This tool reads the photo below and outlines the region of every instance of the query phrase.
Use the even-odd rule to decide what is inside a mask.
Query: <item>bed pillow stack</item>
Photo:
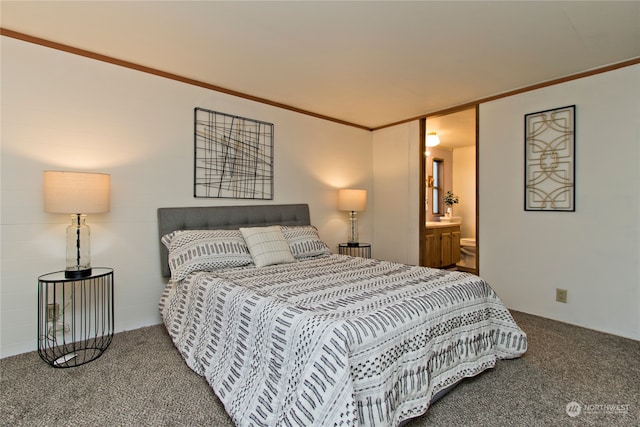
[[[213,271],[221,269],[240,267],[252,264],[253,260],[240,230],[179,230],[163,236],[161,240],[169,252],[169,264],[172,279],[181,280],[193,271]]]
[[[249,227],[232,230],[217,229],[211,230],[178,230],[163,236],[161,240],[169,252],[168,262],[173,280],[180,280],[197,271],[207,271],[211,272],[224,269],[250,266],[261,267],[292,262],[332,254],[327,245],[320,239],[317,228],[311,225],[299,226],[282,226],[277,225],[265,227]]]

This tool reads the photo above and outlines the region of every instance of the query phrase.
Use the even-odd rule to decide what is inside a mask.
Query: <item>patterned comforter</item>
[[[190,368],[206,378],[237,426],[396,426],[403,420],[417,416],[426,411],[433,396],[442,389],[494,366],[496,360],[520,357],[527,349],[526,336],[488,284],[475,275],[337,255],[332,255],[294,263],[258,268],[242,268],[213,273],[197,272],[180,281],[169,281],[160,302],[160,310],[168,332]]]

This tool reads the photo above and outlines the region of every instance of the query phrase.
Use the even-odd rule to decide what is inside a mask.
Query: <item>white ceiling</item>
[[[1,1],[1,24],[3,28],[139,64],[370,128],[378,127],[460,105],[508,91],[634,58],[640,57],[640,2],[587,1],[549,2],[422,1],[291,2],[197,1],[77,1],[61,2]]]
[[[426,123],[426,133],[434,132],[439,136],[441,148],[448,148],[452,150],[458,148],[476,145],[476,108],[463,109],[465,110],[434,117],[428,117]]]

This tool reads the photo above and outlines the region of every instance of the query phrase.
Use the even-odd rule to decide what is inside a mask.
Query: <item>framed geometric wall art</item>
[[[575,105],[563,107],[524,115],[525,117],[525,211],[575,211]]]
[[[273,166],[274,152],[273,138],[274,130],[273,124],[195,107],[194,116],[194,197],[209,198],[260,199],[273,200],[273,184],[274,170]]]

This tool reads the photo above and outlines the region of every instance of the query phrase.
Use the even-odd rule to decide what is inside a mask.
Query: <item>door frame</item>
[[[420,161],[419,170],[419,204],[420,209],[418,217],[419,219],[419,265],[424,266],[427,254],[426,233],[426,212],[427,208],[426,169],[426,147],[424,141],[426,141],[426,122],[429,117],[437,117],[475,108],[475,177],[476,183],[475,187],[476,237],[476,267],[474,273],[479,275],[480,271],[480,233],[479,208],[480,204],[479,195],[479,103],[471,106],[468,105],[458,109],[448,110],[446,114],[437,114],[423,117],[419,121],[419,157]]]

